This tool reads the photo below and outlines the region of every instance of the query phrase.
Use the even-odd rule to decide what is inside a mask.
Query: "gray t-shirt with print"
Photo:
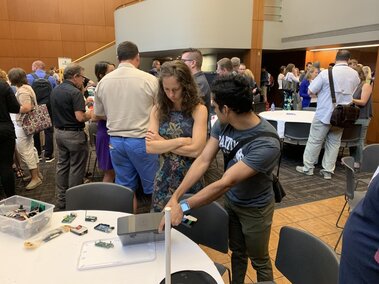
[[[261,118],[261,122],[253,128],[241,131],[235,129],[230,125],[221,125],[218,120],[212,128],[211,136],[219,140],[219,147],[224,154],[229,154],[241,139],[258,134],[262,134],[258,138],[246,144],[239,149],[234,157],[229,163],[227,168],[229,168],[239,161],[243,162],[258,173],[239,183],[233,187],[226,193],[226,197],[233,203],[239,206],[246,207],[261,207],[267,205],[273,199],[272,178],[272,172],[278,162],[280,155],[280,144],[279,140],[273,137],[264,136],[265,133],[271,132],[276,134],[276,130],[265,120]]]

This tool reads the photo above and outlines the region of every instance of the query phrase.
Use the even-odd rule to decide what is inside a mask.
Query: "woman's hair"
[[[5,81],[9,80],[8,79],[7,74],[4,70],[0,69],[0,79],[4,80]]]
[[[305,79],[309,81],[311,79],[311,75],[316,69],[317,71],[317,68],[313,66],[311,66],[307,73],[306,72]]]
[[[158,117],[161,122],[168,119],[169,112],[171,111],[174,106],[173,102],[168,98],[164,90],[163,83],[163,78],[174,77],[182,87],[182,105],[181,110],[187,115],[191,115],[193,111],[198,104],[202,102],[199,96],[198,91],[197,85],[188,66],[183,62],[179,60],[165,62],[161,67],[160,75],[159,80],[159,89],[157,101],[158,101]]]
[[[287,72],[292,72],[293,68],[295,68],[295,65],[291,63],[289,63],[286,68],[285,70],[285,74],[289,73]]]
[[[95,74],[97,78],[98,82],[99,81],[107,74],[108,66],[110,65],[115,66],[114,64],[106,61],[99,61],[101,62],[97,62],[95,66]]]
[[[280,73],[281,73],[285,72],[286,68],[286,66],[281,66],[280,69]]]
[[[362,68],[363,67],[357,66],[353,67],[352,68],[357,71],[359,77],[361,82],[365,82],[366,81],[366,77]]]
[[[9,81],[10,81],[12,85],[19,87],[20,87],[25,84],[28,84],[26,73],[23,69],[19,68],[13,68],[9,70],[8,75]]]
[[[246,76],[250,78],[255,81],[254,75],[253,74],[251,70],[249,69],[245,69],[244,74]]]
[[[362,69],[364,73],[366,82],[370,84],[372,79],[371,70],[372,69],[368,66],[363,66]]]
[[[213,100],[218,104],[219,109],[222,109],[225,104],[237,114],[246,113],[252,111],[253,95],[248,80],[242,75],[235,75],[231,74],[226,76],[220,76],[215,79],[212,85]]]

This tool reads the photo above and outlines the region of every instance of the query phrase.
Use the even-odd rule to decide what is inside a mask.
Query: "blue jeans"
[[[322,166],[325,172],[334,173],[335,165],[338,156],[343,130],[343,128],[333,127],[329,124],[325,124],[318,120],[319,119],[314,118],[312,122],[309,137],[304,151],[303,158],[304,170],[307,171],[314,168],[314,165],[317,163],[320,152],[324,143],[325,150],[322,162]]]
[[[362,126],[360,134],[359,146],[349,147],[350,155],[354,157],[354,161],[360,163],[362,162],[362,153],[366,143],[366,136],[368,128],[371,118],[367,118],[369,119],[358,119],[355,124],[361,125]]]
[[[128,187],[134,191],[136,191],[139,185],[139,179],[141,180],[142,186],[145,194],[152,194],[155,174],[158,168],[158,155],[146,153],[146,146],[144,138],[134,138],[111,136],[109,146],[112,163],[116,176],[115,183]]]

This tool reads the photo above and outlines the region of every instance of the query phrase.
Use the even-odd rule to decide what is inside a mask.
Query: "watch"
[[[183,213],[187,213],[191,209],[187,200],[185,199],[183,200],[181,200],[180,203],[181,208],[183,212]]]

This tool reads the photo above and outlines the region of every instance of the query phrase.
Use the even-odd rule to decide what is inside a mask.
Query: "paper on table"
[[[78,262],[78,270],[83,270],[122,265],[153,261],[156,257],[156,243],[154,242],[139,244],[123,246],[119,238],[114,238],[110,239],[100,239],[104,242],[111,243],[115,246],[109,249],[95,246],[95,242],[101,241],[99,240],[95,240],[84,242],[82,246]]]

